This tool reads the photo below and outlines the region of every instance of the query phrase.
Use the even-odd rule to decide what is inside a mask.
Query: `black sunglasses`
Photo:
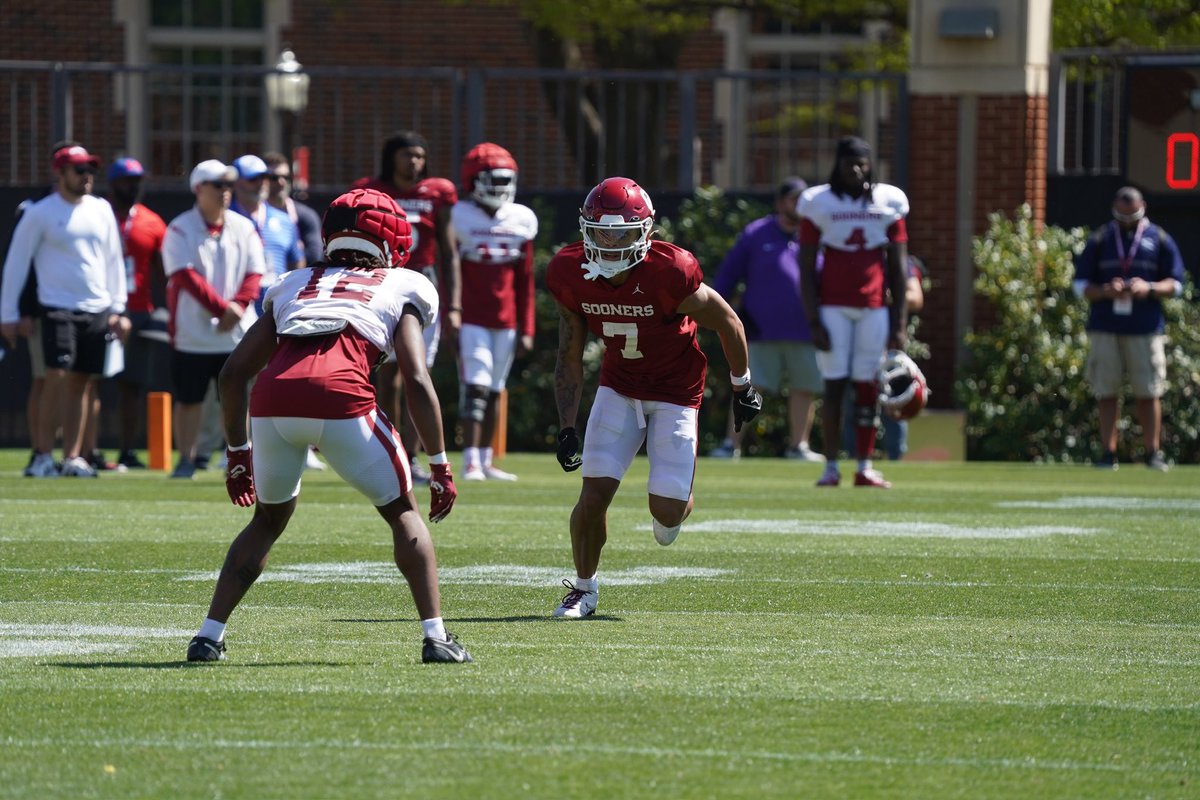
[[[226,181],[205,181],[205,183],[221,191],[231,189],[233,185],[232,182]]]
[[[72,170],[79,176],[88,175],[95,175],[97,172],[97,168],[90,166],[85,166],[75,165]]]

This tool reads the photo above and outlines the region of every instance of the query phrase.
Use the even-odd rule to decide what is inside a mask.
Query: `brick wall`
[[[959,99],[952,96],[913,96],[911,110],[909,250],[926,261],[933,284],[921,316],[920,338],[931,345],[932,357],[923,367],[935,392],[934,403],[941,408],[953,405],[952,385],[956,375],[955,353],[958,343],[955,334],[956,261],[956,222],[961,201],[956,192]],[[1030,203],[1036,220],[1045,220],[1048,102],[1045,97],[1005,96],[980,96],[977,106],[977,137],[975,147],[976,190],[972,211],[974,236],[986,231],[988,214],[998,210],[1009,214],[1022,203]],[[985,329],[994,319],[991,307],[978,297],[973,308],[975,329]]]

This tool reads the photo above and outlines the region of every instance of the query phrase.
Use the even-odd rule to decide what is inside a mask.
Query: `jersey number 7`
[[[636,323],[623,323],[604,321],[602,329],[605,338],[624,336],[626,341],[620,351],[623,358],[634,360],[640,359],[644,356],[638,349],[638,328]]]

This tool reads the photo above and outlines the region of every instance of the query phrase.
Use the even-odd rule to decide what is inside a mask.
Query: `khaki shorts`
[[[773,340],[769,341],[754,341],[749,343],[749,363],[754,387],[772,394],[778,394],[784,388],[818,394],[823,390],[823,380],[818,366],[815,347],[810,342],[801,342]]]
[[[1120,335],[1106,332],[1088,331],[1090,347],[1087,363],[1087,378],[1092,387],[1094,396],[1100,398],[1117,397],[1121,392],[1124,376],[1128,375],[1133,396],[1140,399],[1161,397],[1165,393],[1166,374],[1165,336],[1159,334],[1137,335]]]

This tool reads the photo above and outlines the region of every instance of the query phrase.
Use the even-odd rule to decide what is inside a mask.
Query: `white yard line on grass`
[[[497,753],[544,756],[555,756],[567,752],[575,756],[590,753],[598,755],[653,758],[695,759],[710,763],[714,758],[729,761],[758,759],[785,763],[874,764],[885,766],[952,767],[1038,771],[1137,773],[1142,772],[1192,774],[1196,765],[1185,762],[1140,762],[1135,765],[1090,762],[1066,759],[925,757],[892,756],[858,751],[791,752],[705,748],[678,748],[611,746],[574,741],[551,745],[509,745],[493,742],[448,741],[444,742],[373,742],[360,739],[346,740],[319,739],[306,741],[236,740],[217,738],[182,739],[121,737],[82,739],[57,738],[27,739],[7,737],[0,742],[11,747],[56,749],[78,747],[105,749],[137,748],[179,750],[253,750],[320,751],[367,750],[426,753],[430,752]]]

